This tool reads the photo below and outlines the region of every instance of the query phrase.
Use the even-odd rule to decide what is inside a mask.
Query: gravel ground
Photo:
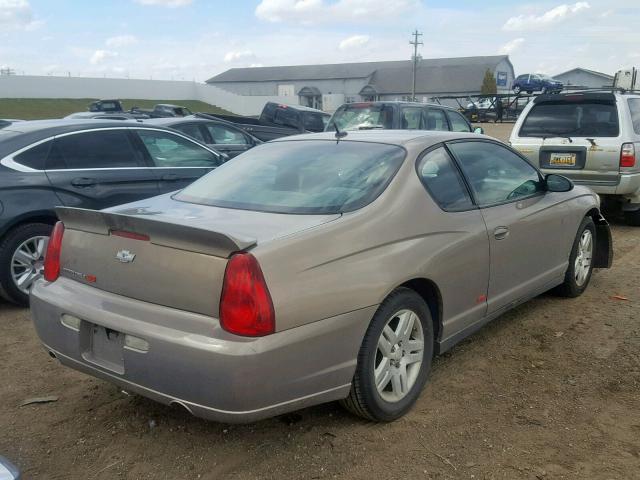
[[[139,397],[125,395],[109,384],[62,367],[39,346],[27,311],[0,302],[0,453],[14,460],[25,472],[25,479],[331,479],[414,478],[431,479],[640,479],[640,230],[613,221],[616,258],[612,269],[595,271],[589,290],[579,299],[561,299],[545,294],[501,317],[435,361],[432,377],[414,409],[405,417],[391,424],[372,424],[351,416],[332,403],[250,425],[230,426],[203,421]],[[26,398],[57,395],[57,402],[19,407]]]

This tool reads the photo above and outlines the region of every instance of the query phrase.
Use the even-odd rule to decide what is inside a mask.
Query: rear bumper
[[[640,195],[640,173],[628,173],[619,174],[614,180],[608,181],[594,181],[582,179],[579,171],[573,170],[569,171],[554,169],[542,169],[543,173],[548,174],[552,173],[564,175],[571,179],[575,184],[587,186],[597,194],[630,196],[631,197]]]
[[[36,330],[44,345],[62,364],[116,384],[123,388],[168,405],[182,405],[197,416],[217,421],[233,423],[253,421],[312,405],[347,397],[355,369],[358,350],[376,306],[370,307],[260,338],[237,337],[222,330],[217,319],[131,299],[99,290],[65,278],[61,278],[53,283],[39,281],[32,287],[31,310]],[[90,332],[94,324],[143,339],[150,345],[147,352],[127,348],[122,348],[122,368],[108,368],[96,361],[91,352]],[[187,332],[166,326],[192,325],[196,323],[211,325],[211,335]],[[80,330],[75,330],[60,323],[64,313],[82,319]]]

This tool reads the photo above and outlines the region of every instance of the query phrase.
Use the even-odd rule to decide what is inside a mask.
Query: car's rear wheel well
[[[428,306],[433,320],[434,335],[434,339],[437,343],[440,338],[441,327],[442,323],[442,299],[440,291],[436,284],[432,281],[424,278],[415,278],[404,283],[399,287],[405,287],[414,291],[421,296]]]

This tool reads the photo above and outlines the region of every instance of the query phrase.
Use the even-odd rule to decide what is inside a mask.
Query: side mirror
[[[570,191],[575,187],[572,181],[566,177],[556,174],[549,174],[545,176],[545,180],[547,191],[552,192],[566,192]]]
[[[485,133],[483,128],[481,127],[475,127],[473,131],[473,133],[479,134],[483,134]]]

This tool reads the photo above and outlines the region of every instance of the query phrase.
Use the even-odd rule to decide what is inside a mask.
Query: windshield
[[[399,168],[405,156],[405,150],[398,146],[362,142],[313,140],[267,143],[252,149],[201,178],[174,196],[175,200],[221,207],[279,213],[317,214],[336,213],[356,210],[370,203],[383,192]]]
[[[393,110],[390,106],[366,104],[349,104],[341,107],[336,111],[329,123],[326,130],[333,130],[337,125],[340,130],[351,130],[380,128],[389,129],[393,128]]]
[[[601,101],[560,101],[542,103],[533,106],[520,129],[520,137],[543,137],[571,135],[586,137],[617,137],[619,132],[617,109],[613,102]]]

